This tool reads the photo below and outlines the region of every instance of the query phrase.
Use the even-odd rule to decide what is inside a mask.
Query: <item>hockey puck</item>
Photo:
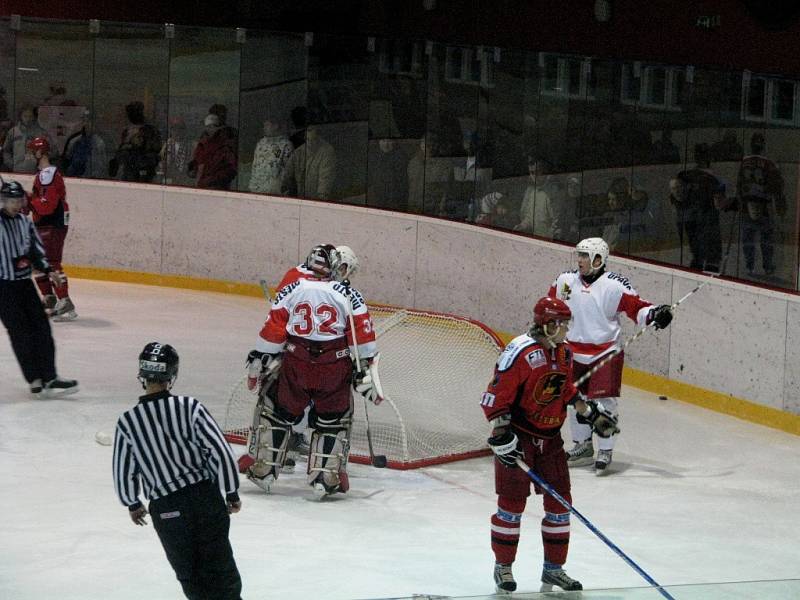
[[[111,435],[107,433],[102,431],[98,431],[95,435],[95,441],[99,444],[105,446],[112,446],[112,439]]]
[[[659,397],[659,401],[660,400],[664,401],[668,399],[667,396],[663,395],[660,395]]]
[[[373,466],[377,468],[385,468],[387,465],[387,459],[385,455],[375,455],[372,462]]]

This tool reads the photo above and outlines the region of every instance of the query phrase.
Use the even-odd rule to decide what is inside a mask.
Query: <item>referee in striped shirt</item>
[[[49,322],[31,277],[32,268],[44,273],[57,285],[62,282],[60,274],[53,271],[46,259],[42,242],[32,221],[21,213],[25,199],[25,191],[18,182],[11,180],[4,182],[0,177],[0,319],[7,330],[14,353],[33,394],[37,396],[54,397],[78,392],[77,381],[57,378],[55,364],[55,348]]]
[[[229,540],[230,514],[240,511],[238,470],[232,451],[219,427],[202,403],[192,397],[171,395],[170,390],[178,374],[179,358],[172,346],[151,341],[139,355],[139,379],[146,392],[137,405],[121,414],[116,427],[113,460],[113,473],[116,492],[135,525],[145,525],[147,510],[139,500],[140,484],[150,502],[149,509],[156,532],[186,597],[192,600],[240,600],[241,581]],[[224,489],[226,495],[224,500],[219,489]]]

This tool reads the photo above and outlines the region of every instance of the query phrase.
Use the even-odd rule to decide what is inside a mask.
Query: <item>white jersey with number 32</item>
[[[325,279],[299,279],[279,290],[256,344],[256,350],[273,354],[282,352],[289,336],[299,337],[314,341],[330,341],[347,336],[349,346],[354,344],[348,316],[348,305],[352,305],[359,354],[360,358],[371,358],[377,351],[372,321],[362,295],[351,286],[349,298],[345,286],[339,282]]]

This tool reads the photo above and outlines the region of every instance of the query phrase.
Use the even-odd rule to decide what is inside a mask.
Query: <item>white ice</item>
[[[135,527],[115,497],[111,475],[111,449],[95,443],[96,431],[112,432],[118,413],[137,402],[136,358],[144,344],[155,339],[175,345],[182,359],[176,391],[199,397],[221,421],[230,388],[241,378],[244,357],[252,346],[266,311],[257,298],[74,279],[71,283],[80,320],[54,324],[59,374],[80,379],[82,392],[62,401],[31,399],[5,335],[0,342],[0,512],[4,516],[0,549],[0,598],[11,600],[162,599],[181,598],[180,590],[151,526]],[[800,438],[627,387],[624,391],[620,437],[610,477],[596,478],[588,468],[573,471],[573,498],[576,507],[662,585],[791,578],[800,576],[800,521],[797,516],[800,469]],[[495,509],[491,459],[483,458],[403,473],[351,464],[351,492],[324,503],[314,502],[301,474],[283,476],[270,497],[245,480],[242,484],[243,511],[232,517],[231,539],[247,599],[356,599],[435,594],[451,596],[489,594],[493,589],[488,519]],[[592,589],[646,585],[639,576],[573,517],[568,572]],[[521,591],[537,591],[542,555],[540,534],[541,498],[532,497],[525,515],[515,574]]]

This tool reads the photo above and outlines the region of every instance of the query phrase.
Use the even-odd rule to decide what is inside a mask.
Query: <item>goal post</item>
[[[370,407],[369,419],[375,453],[386,455],[388,468],[410,469],[465,459],[490,453],[486,444],[489,429],[478,400],[492,376],[494,366],[504,344],[493,331],[481,323],[467,318],[443,313],[371,305],[369,310],[374,322],[380,356],[380,376],[386,399],[381,405]],[[246,444],[256,398],[247,388],[243,377],[233,389],[228,404],[223,428],[230,443]],[[363,402],[354,402],[354,416],[350,439],[351,451],[350,460],[357,463],[370,464]]]

